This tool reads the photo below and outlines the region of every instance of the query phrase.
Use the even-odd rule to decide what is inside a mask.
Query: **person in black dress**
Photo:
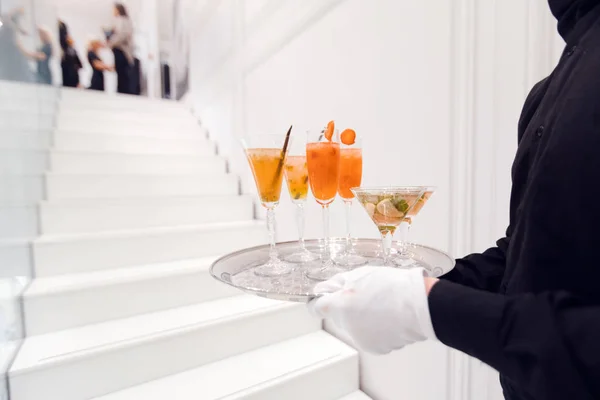
[[[114,71],[114,67],[109,66],[104,63],[99,56],[98,52],[104,45],[98,40],[92,40],[88,47],[88,60],[93,70],[91,82],[89,89],[92,90],[104,91],[104,71]]]
[[[63,79],[63,86],[70,87],[80,87],[79,71],[82,67],[81,61],[74,47],[74,43],[71,37],[67,36],[65,43],[67,45],[63,49],[63,53],[61,63]],[[61,47],[62,45],[62,39],[61,41]]]
[[[131,78],[134,61],[133,50],[133,25],[126,8],[122,3],[115,3],[113,10],[114,17],[113,25],[109,30],[105,30],[105,34],[107,39],[107,46],[112,49],[114,56],[115,69],[117,74],[117,92],[125,94],[133,94],[133,84]]]
[[[62,79],[63,84],[68,81],[67,72],[64,65],[64,55],[68,47],[67,38],[69,35],[68,31],[68,27],[64,21],[60,20],[58,21],[59,35],[59,41],[63,56],[61,59]]]

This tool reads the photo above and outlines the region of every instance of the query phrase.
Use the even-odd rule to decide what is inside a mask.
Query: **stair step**
[[[0,109],[0,132],[9,132],[15,129],[24,129],[33,130],[37,129],[44,130],[50,130],[54,128],[55,125],[54,114],[45,114],[33,113],[29,110],[25,111],[21,110],[6,110]]]
[[[177,139],[187,140],[208,139],[208,131],[204,128],[198,125],[194,125],[193,127],[181,128],[169,130],[167,131],[163,129],[146,129],[142,130],[136,129],[127,131],[119,130],[100,130],[88,127],[87,128],[71,129],[55,129],[55,135],[59,136],[63,134],[68,135],[94,135],[106,137],[128,137],[155,138],[167,140],[179,140]]]
[[[0,175],[33,175],[42,174],[48,169],[49,161],[49,154],[47,151],[29,150],[0,149]],[[0,135],[4,134],[0,127]]]
[[[80,400],[103,395],[166,376],[175,374],[249,351],[319,330],[321,325],[319,321],[309,316],[304,306],[286,303],[275,302],[253,296],[242,295],[175,309],[26,338],[9,372],[11,395],[13,400],[34,400],[45,399]],[[297,347],[297,355],[309,353],[309,348]],[[351,384],[358,384],[356,375]]]
[[[41,229],[42,234],[59,234],[82,233],[174,226],[197,225],[208,223],[241,221],[253,219],[254,213],[252,196],[227,195],[229,196],[182,197],[147,197],[139,198],[79,199],[54,201],[41,203],[40,209]],[[0,206],[0,221],[2,216],[2,210]],[[3,229],[0,224],[0,234]]]
[[[164,121],[168,121],[177,124],[187,123],[195,125],[198,125],[198,121],[188,109],[176,107],[174,108],[168,107],[157,112],[151,102],[150,109],[140,108],[138,104],[134,103],[131,109],[127,107],[120,109],[93,108],[94,103],[92,102],[92,107],[88,108],[76,107],[61,107],[58,116],[58,120],[67,120],[71,119],[86,120],[110,120],[128,122],[138,122],[143,123],[156,121],[160,123]]]
[[[0,260],[2,260],[2,265],[0,269],[0,278],[27,277],[31,276],[33,268],[32,251],[32,247],[31,240],[25,239],[0,239]]]
[[[188,371],[100,397],[93,400],[131,400],[135,399],[154,400],[164,399],[183,400],[214,400],[218,399],[271,400],[335,400],[358,389],[358,357],[356,351],[324,332],[317,332],[223,360]]]
[[[71,274],[34,279],[23,295],[23,302],[26,330],[30,336],[121,318],[168,309],[240,294],[242,292],[216,281],[208,272],[210,266],[217,257],[209,257],[200,259],[194,259],[77,274]]]
[[[223,158],[216,156],[207,156],[203,157],[175,155],[136,155],[120,153],[89,153],[52,151],[50,155],[50,170],[55,173],[82,174],[150,174],[205,173],[209,171],[213,173],[225,173],[227,164]],[[0,173],[2,165],[0,160]]]
[[[39,230],[38,221],[38,208],[32,205],[26,206],[22,206],[16,205],[12,206],[0,205],[0,239],[23,238],[32,238],[37,236]]]
[[[95,117],[85,118],[75,117],[71,118],[59,117],[56,122],[55,127],[60,130],[78,130],[93,133],[105,133],[112,132],[126,134],[133,131],[143,132],[148,131],[163,131],[167,136],[171,132],[180,130],[202,132],[198,122],[193,120],[176,118],[148,119],[143,118],[135,119],[127,119],[103,118],[97,115]],[[43,115],[37,118],[43,118]]]
[[[371,400],[371,398],[362,392],[361,391],[357,391],[341,398],[338,400]]]
[[[93,105],[97,105],[102,109],[111,109],[122,110],[131,107],[141,110],[151,111],[156,109],[164,112],[172,110],[184,110],[189,113],[187,107],[180,103],[172,100],[156,99],[140,96],[134,96],[115,93],[108,94],[103,92],[97,93],[93,91],[84,91],[68,88],[61,88],[60,102],[61,106],[66,105],[70,107],[63,107],[70,110],[75,107],[88,108]]]
[[[237,176],[231,174],[217,173],[209,175],[180,174],[176,175],[143,175],[139,174],[121,175],[94,175],[51,173],[46,175],[47,181],[47,200],[74,199],[88,199],[109,198],[163,196],[198,196],[235,195],[239,194],[239,181]]]
[[[43,175],[34,174],[28,175],[10,174],[0,174],[0,187],[7,189],[0,191],[0,205],[4,206],[29,205],[35,205],[45,197],[45,180]]]
[[[55,135],[54,145],[54,149],[65,151],[84,152],[121,152],[131,154],[190,154],[198,156],[208,156],[216,154],[216,144],[208,140],[200,132],[195,139],[187,139],[163,137],[151,137],[138,135],[94,134],[68,133],[63,131]]]
[[[57,98],[57,88],[49,85],[42,85],[30,83],[16,82],[0,80],[0,101],[30,100],[29,104],[31,107],[32,102],[39,103],[56,102]]]
[[[197,226],[157,228],[138,230],[69,235],[43,235],[34,241],[34,254],[37,277],[83,272],[139,265],[205,257],[217,254],[224,254],[242,248],[265,244],[266,230],[263,223],[256,221],[238,222],[208,224]]]
[[[5,390],[6,376],[6,372],[9,368],[12,361],[18,350],[20,341],[12,340],[0,342],[0,398],[4,399],[8,399],[8,397],[1,397],[6,395],[4,391]]]
[[[13,130],[8,134],[0,134],[0,148],[3,149],[32,150],[47,150],[52,143],[53,134],[51,130],[45,131],[36,129],[29,130],[26,129],[22,130]]]
[[[184,135],[190,135],[205,136],[206,130],[197,125],[174,126],[171,124],[137,124],[133,123],[129,124],[113,123],[99,124],[92,126],[83,122],[71,121],[62,123],[55,127],[61,131],[70,131],[83,132],[91,134],[110,134],[121,135],[144,136],[175,137],[179,135],[172,132],[177,132]]]

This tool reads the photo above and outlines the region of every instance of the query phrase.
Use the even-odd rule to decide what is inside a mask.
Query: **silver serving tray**
[[[289,264],[294,268],[291,274],[275,278],[268,278],[256,276],[253,272],[253,268],[266,262],[269,257],[269,245],[264,245],[245,249],[229,254],[215,261],[210,268],[210,273],[215,279],[248,293],[271,299],[305,303],[321,294],[314,293],[314,287],[318,282],[310,279],[305,276],[306,269],[315,266],[315,262],[304,264]],[[438,277],[452,270],[455,263],[453,259],[445,253],[430,247],[409,243],[406,247],[412,261],[410,267],[423,267],[430,277]],[[383,265],[381,257],[381,240],[375,239],[353,239],[354,248],[357,253],[369,259],[369,265]],[[299,241],[277,243],[277,248],[280,257],[300,251]],[[333,257],[344,249],[346,243],[345,238],[332,238],[330,250]],[[306,240],[306,245],[309,251],[321,254],[324,248],[322,240]],[[396,253],[399,247],[397,242],[392,242],[392,253]],[[316,261],[318,266],[321,261]]]

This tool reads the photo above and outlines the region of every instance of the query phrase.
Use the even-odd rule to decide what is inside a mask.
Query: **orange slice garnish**
[[[335,124],[333,120],[328,123],[324,133],[325,138],[329,141],[333,140],[332,139],[335,127]]]
[[[344,145],[351,145],[355,143],[356,135],[355,131],[351,129],[347,129],[342,132],[340,137],[341,141]]]

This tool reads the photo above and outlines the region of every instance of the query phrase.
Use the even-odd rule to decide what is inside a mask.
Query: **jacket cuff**
[[[442,343],[475,357],[487,363],[499,360],[502,356],[502,347],[499,335],[501,331],[502,317],[506,302],[505,297],[500,295],[469,288],[452,282],[441,280],[432,287],[428,298],[430,313],[435,334]]]

